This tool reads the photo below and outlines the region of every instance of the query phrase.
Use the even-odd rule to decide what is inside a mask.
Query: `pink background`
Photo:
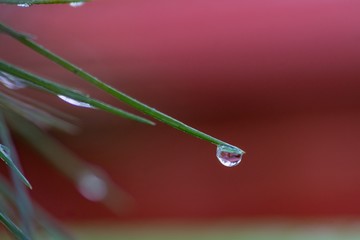
[[[82,132],[74,136],[53,132],[66,145],[84,159],[103,166],[118,185],[134,198],[134,207],[116,219],[134,219],[181,218],[275,217],[360,216],[360,200],[360,80],[360,3],[356,1],[279,1],[229,1],[186,1],[130,1],[104,0],[88,3],[78,9],[67,6],[35,6],[28,8],[0,5],[0,20],[14,28],[38,36],[36,41],[128,94],[199,129],[244,149],[247,153],[239,166],[231,169],[221,166],[215,158],[215,146],[186,135],[160,123],[155,127],[144,126],[102,112],[72,107],[49,95],[30,93],[37,98],[79,117],[81,121]],[[34,186],[32,196],[48,210],[63,219],[85,219],[116,218],[113,214],[101,205],[87,201],[78,194],[73,184],[48,165],[21,140],[17,138],[25,171]],[[117,106],[124,107],[121,103],[91,87],[64,70],[4,35],[0,35],[0,55],[3,59],[54,80],[80,89]]]

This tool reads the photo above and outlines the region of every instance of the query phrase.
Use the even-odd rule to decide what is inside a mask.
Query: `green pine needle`
[[[27,186],[31,188],[31,185],[23,178],[19,178],[20,170],[22,172],[21,166],[14,144],[12,140],[11,135],[6,122],[5,117],[2,111],[0,111],[0,137],[2,142],[7,148],[2,147],[2,151],[0,152],[4,153],[4,157],[10,158],[11,162],[17,168],[11,167],[11,178],[15,188],[16,192],[16,206],[19,212],[19,217],[22,231],[30,238],[34,234],[33,217],[33,209],[31,201],[27,191],[21,181],[23,181]],[[15,171],[18,169],[19,171]]]
[[[2,31],[6,34],[12,37],[33,50],[42,55],[61,66],[77,75],[84,80],[94,85],[100,89],[115,97],[121,101],[142,112],[174,128],[199,138],[214,144],[217,145],[230,145],[230,144],[202,132],[185,124],[180,121],[169,116],[121,92],[107,84],[78,67],[64,59],[47,49],[31,40],[27,35],[16,31],[5,25],[0,22],[0,31]],[[244,151],[240,149],[240,151],[244,153]]]
[[[71,240],[74,238],[66,231],[65,231],[59,223],[40,206],[34,202],[33,202],[35,218],[34,219],[43,229],[56,239],[60,240],[61,239]],[[0,194],[5,198],[3,199],[9,202],[16,202],[17,200],[16,194],[14,193],[14,189],[13,189],[8,181],[4,177],[0,175]]]
[[[11,159],[4,150],[4,146],[2,145],[0,145],[0,158],[3,159],[3,160],[19,177],[25,185],[31,189],[32,189],[32,187],[28,180],[26,178],[23,174],[15,165]]]
[[[10,219],[10,218],[5,215],[4,213],[0,212],[0,222],[2,222],[5,227],[19,240],[30,240],[20,229],[20,228],[15,225]]]
[[[58,95],[65,96],[71,99],[75,100],[79,102],[88,104],[93,107],[115,114],[120,116],[126,118],[150,125],[155,125],[152,121],[146,119],[127,112],[97,100],[89,97],[79,92],[72,89],[59,84],[40,77],[3,61],[0,61],[0,71],[2,71],[15,76],[30,83],[30,86],[32,86],[42,90],[45,90],[53,94]]]
[[[31,189],[33,188],[22,172],[20,171],[11,158],[10,150],[9,147],[0,144],[0,157],[15,173],[22,181],[25,185]],[[1,117],[0,122],[0,132],[1,138],[3,138],[6,130],[7,126],[5,126],[5,123]]]

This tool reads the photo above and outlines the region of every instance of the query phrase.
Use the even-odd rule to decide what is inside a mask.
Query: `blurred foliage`
[[[21,88],[31,88],[54,95],[69,104],[80,107],[103,110],[128,119],[155,126],[154,122],[105,103],[77,90],[44,78],[0,59],[0,137],[1,141],[0,150],[0,157],[9,167],[11,182],[5,177],[0,176],[0,220],[13,235],[16,239],[73,239],[71,235],[64,231],[60,224],[38,205],[32,201],[25,186],[31,188],[30,183],[23,174],[21,164],[13,141],[11,132],[13,131],[23,138],[60,172],[74,182],[81,194],[89,200],[102,203],[110,209],[116,212],[121,212],[121,204],[128,202],[131,198],[128,194],[115,185],[101,168],[88,164],[46,133],[46,130],[51,128],[61,130],[73,134],[77,128],[71,117],[53,108],[21,94]],[[101,90],[136,109],[174,128],[209,142],[216,145],[230,145],[224,142],[189,126],[121,92],[64,59],[33,41],[29,35],[21,33],[0,22],[0,34],[7,35],[61,66]],[[85,1],[80,0],[0,0],[0,3],[15,4],[19,7],[29,7],[34,4],[43,4],[66,3],[74,7],[82,5]],[[244,153],[240,148],[232,147],[240,156]],[[88,235],[85,239],[95,239]]]

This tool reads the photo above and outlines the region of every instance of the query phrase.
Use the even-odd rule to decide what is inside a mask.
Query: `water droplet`
[[[84,5],[86,3],[84,2],[73,2],[69,3],[69,6],[74,7],[79,7]]]
[[[31,4],[29,3],[20,3],[22,4],[17,4],[18,7],[21,7],[26,8],[31,6]]]
[[[87,108],[94,108],[94,107],[87,103],[79,101],[73,99],[62,95],[58,95],[59,98],[66,102],[75,106]]]
[[[26,83],[21,79],[17,77],[7,73],[0,71],[0,83],[4,85],[6,87],[10,89],[15,90],[27,87]]]
[[[79,192],[88,200],[96,202],[104,200],[108,193],[108,188],[106,182],[100,177],[89,171],[87,171],[80,174],[77,180],[77,187]]]
[[[244,152],[238,148],[230,145],[218,145],[216,155],[221,164],[222,164],[227,167],[232,167],[237,165],[241,162]]]
[[[0,144],[0,151],[4,153],[5,155],[9,157],[10,155],[10,149],[2,144]]]

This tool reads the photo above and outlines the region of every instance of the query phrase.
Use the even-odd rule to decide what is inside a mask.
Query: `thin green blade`
[[[6,215],[1,212],[0,213],[0,222],[2,222],[5,227],[18,239],[21,240],[30,240],[20,229],[20,228],[15,225]]]
[[[113,96],[119,100],[144,113],[176,129],[184,132],[191,135],[209,142],[216,145],[232,145],[205,133],[198,130],[188,125],[145,104],[135,99],[116,89],[95,77],[89,73],[76,66],[63,58],[59,56],[42,46],[33,41],[25,34],[16,31],[5,25],[0,23],[0,31],[2,31],[28,47],[71,72],[72,72],[80,77],[84,80],[92,84],[102,90]],[[244,151],[240,149],[241,152],[245,152]]]
[[[6,152],[6,147],[0,144],[0,157],[9,167],[15,171],[15,172],[19,177],[25,185],[31,189],[32,189],[32,187],[28,180],[26,178],[23,174],[15,165],[9,156]]]
[[[150,125],[155,125],[152,121],[146,119],[130,113],[102,102],[98,100],[91,98],[79,92],[72,89],[30,73],[24,70],[3,61],[0,61],[0,70],[20,78],[28,82],[32,86],[45,91],[49,92],[58,96],[65,97],[78,103],[87,104],[90,106],[118,115],[125,118],[133,120]]]

